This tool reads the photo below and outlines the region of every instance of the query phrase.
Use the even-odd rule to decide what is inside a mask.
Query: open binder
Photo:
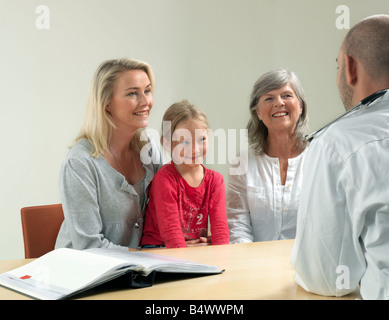
[[[140,288],[152,286],[157,272],[170,273],[201,274],[205,275],[218,274],[222,272],[218,267],[146,252],[140,252],[112,250],[98,248],[82,250],[63,248],[54,250],[35,260],[23,266],[4,273],[0,275],[0,285],[37,299],[48,300],[64,299],[120,277],[127,282],[126,286],[133,288]]]

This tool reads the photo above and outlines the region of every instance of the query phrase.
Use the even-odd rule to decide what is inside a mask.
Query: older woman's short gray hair
[[[251,92],[249,108],[251,117],[247,125],[249,143],[259,155],[266,152],[268,145],[267,139],[268,133],[267,127],[258,118],[256,111],[260,97],[268,92],[282,87],[287,84],[291,85],[302,106],[302,112],[297,122],[295,132],[297,147],[304,150],[308,143],[305,138],[306,134],[308,134],[308,119],[307,106],[303,89],[300,82],[295,73],[282,69],[280,70],[276,70],[263,74],[255,83]]]

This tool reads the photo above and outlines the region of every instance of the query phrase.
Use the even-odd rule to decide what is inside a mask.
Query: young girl
[[[208,124],[206,116],[202,111],[187,101],[183,100],[170,106],[165,113],[163,119],[163,131],[161,140],[163,147],[171,153],[172,161],[161,168],[153,179],[150,190],[148,207],[146,213],[142,246],[164,246],[168,248],[183,247],[194,245],[229,244],[229,233],[226,216],[226,201],[224,181],[223,176],[217,172],[206,168],[201,164],[207,153]],[[208,216],[210,220],[212,237],[208,237]]]

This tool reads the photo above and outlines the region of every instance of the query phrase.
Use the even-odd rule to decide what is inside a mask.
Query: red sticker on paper
[[[31,278],[31,276],[27,275],[20,277],[20,279],[25,280]]]

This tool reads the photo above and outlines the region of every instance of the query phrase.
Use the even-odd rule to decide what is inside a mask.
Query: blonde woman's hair
[[[208,123],[207,118],[204,112],[196,106],[187,101],[188,100],[183,100],[173,104],[165,111],[163,118],[162,127],[161,144],[164,145],[164,139],[170,146],[172,142],[171,140],[174,133],[178,125],[189,120],[195,120],[201,122],[205,129],[208,129]]]
[[[75,142],[85,138],[89,141],[93,148],[91,155],[96,158],[107,151],[113,130],[115,126],[111,117],[105,108],[112,99],[114,88],[119,77],[124,72],[132,70],[144,70],[150,79],[152,93],[153,92],[155,83],[154,76],[151,68],[147,63],[137,60],[125,58],[118,59],[108,60],[104,62],[99,66],[94,75],[89,92],[86,108],[84,123]],[[130,145],[139,155],[141,149],[147,142],[140,139],[141,134],[144,129],[138,129],[131,140]]]
[[[266,152],[268,147],[268,142],[267,138],[268,134],[268,130],[262,121],[260,121],[256,112],[257,106],[261,96],[273,90],[281,88],[286,84],[290,84],[299,100],[302,107],[302,112],[297,122],[294,134],[296,141],[296,147],[302,150],[304,150],[308,144],[305,138],[309,131],[308,124],[308,118],[307,105],[303,89],[300,82],[295,73],[282,69],[268,72],[261,76],[255,83],[251,92],[249,108],[251,118],[247,124],[249,145],[251,145],[257,154],[262,154]]]

